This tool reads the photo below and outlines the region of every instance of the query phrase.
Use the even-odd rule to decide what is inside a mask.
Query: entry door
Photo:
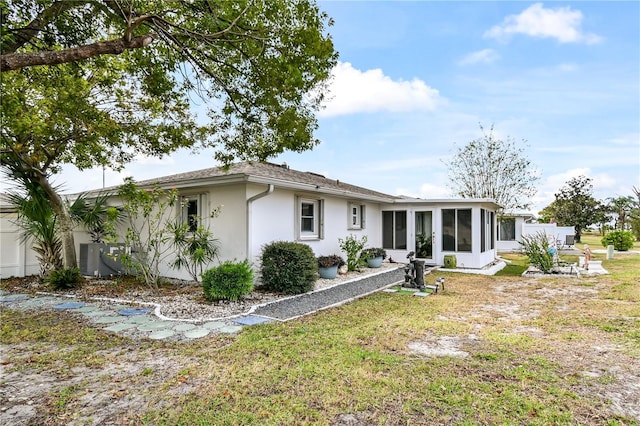
[[[429,260],[433,260],[434,244],[435,235],[433,228],[433,211],[417,211],[415,214],[415,244],[416,258]]]

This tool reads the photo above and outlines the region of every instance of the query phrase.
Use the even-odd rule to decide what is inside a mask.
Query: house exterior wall
[[[538,233],[543,233],[547,235],[550,239],[553,238],[560,245],[564,244],[566,236],[572,236],[576,233],[574,227],[564,227],[558,226],[555,223],[551,224],[523,224],[522,229],[522,235],[534,235]]]
[[[11,277],[22,277],[32,275],[36,275],[40,273],[40,269],[36,254],[31,248],[31,239],[25,242],[21,237],[21,229],[14,222],[17,214],[3,211],[0,215],[0,278],[5,279]]]
[[[523,227],[525,224],[525,218],[520,216],[514,217],[515,221],[515,240],[502,240],[498,239],[496,243],[497,251],[499,252],[520,251],[521,247],[520,242],[522,237]]]
[[[337,253],[345,258],[345,254],[340,251],[338,239],[352,234],[359,238],[367,236],[367,247],[379,247],[381,243],[380,206],[377,204],[314,193],[308,193],[276,187],[272,193],[252,202],[251,209],[251,221],[249,234],[251,239],[250,247],[251,261],[257,265],[262,252],[263,246],[274,241],[295,241],[309,245],[317,256]],[[299,197],[315,200],[321,200],[323,205],[322,212],[322,237],[318,239],[300,239],[297,231],[298,223],[298,201]],[[365,206],[365,229],[348,229],[348,210],[350,202]],[[257,193],[256,189],[248,186],[248,195]]]

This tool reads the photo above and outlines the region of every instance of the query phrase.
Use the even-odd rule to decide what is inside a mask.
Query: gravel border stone
[[[346,282],[319,290],[275,301],[255,308],[251,314],[284,321],[294,319],[312,313],[316,311],[348,302],[404,280],[404,271],[400,265],[398,268],[391,268],[374,275],[370,275],[358,280]]]

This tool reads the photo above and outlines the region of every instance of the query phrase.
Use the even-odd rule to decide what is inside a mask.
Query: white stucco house
[[[196,214],[220,241],[220,261],[248,259],[257,266],[264,245],[274,241],[295,241],[308,244],[316,255],[341,254],[338,239],[353,234],[359,238],[367,236],[367,247],[383,247],[395,261],[406,262],[408,253],[412,251],[428,265],[444,265],[444,255],[456,254],[458,267],[480,269],[496,260],[496,211],[501,207],[492,200],[480,199],[430,200],[394,196],[328,178],[315,173],[294,170],[284,165],[254,162],[235,164],[226,169],[216,167],[136,182],[141,187],[159,186],[178,190],[183,202],[171,213],[186,220]],[[173,270],[164,264],[161,271],[163,276],[188,279],[186,272]],[[75,235],[78,253],[80,244],[90,242],[87,232],[77,231]],[[209,214],[216,208],[220,209],[219,215],[212,219]],[[115,196],[110,204],[117,205],[119,200]]]
[[[533,214],[525,212],[507,212],[498,220],[496,248],[498,252],[520,251],[522,248],[520,242],[523,236],[532,236],[538,234],[545,234],[551,242],[561,248],[571,248],[574,244],[574,237],[575,231],[574,227],[568,226],[559,226],[554,223],[536,223],[536,218]]]
[[[17,213],[4,193],[0,193],[0,278],[5,278],[14,276],[19,277],[39,274],[40,269],[36,254],[31,248],[29,242],[23,239],[21,229],[16,226]]]

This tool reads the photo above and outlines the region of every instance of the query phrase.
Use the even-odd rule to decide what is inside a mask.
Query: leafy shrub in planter
[[[383,259],[387,257],[387,255],[386,251],[382,248],[364,248],[359,256],[363,259],[369,259],[378,257],[382,257]]]
[[[629,231],[616,230],[609,232],[603,237],[601,241],[603,246],[606,247],[609,245],[613,245],[616,251],[627,251],[633,247],[635,239],[633,232]]]
[[[354,271],[359,269],[365,262],[360,256],[361,251],[363,250],[365,245],[367,241],[367,237],[363,236],[360,240],[354,235],[352,234],[344,239],[339,238],[338,240],[341,250],[346,253],[347,259],[347,266],[349,271]]]
[[[216,267],[209,269],[202,274],[202,284],[205,298],[210,301],[222,300],[221,299],[234,301],[239,299],[253,290],[253,270],[246,259],[242,262],[235,262],[227,261]]]
[[[272,291],[281,292],[289,294],[299,294],[311,291],[314,287],[318,271],[318,262],[311,248],[305,244],[293,242],[277,241],[264,246],[261,258],[261,269],[262,281],[265,287]]]
[[[343,258],[336,254],[332,254],[334,255],[320,256],[317,259],[318,263],[318,267],[329,267],[336,266],[339,268],[346,264]]]
[[[46,281],[53,290],[65,290],[74,288],[78,287],[81,283],[81,279],[80,270],[77,268],[65,268],[51,271]]]

